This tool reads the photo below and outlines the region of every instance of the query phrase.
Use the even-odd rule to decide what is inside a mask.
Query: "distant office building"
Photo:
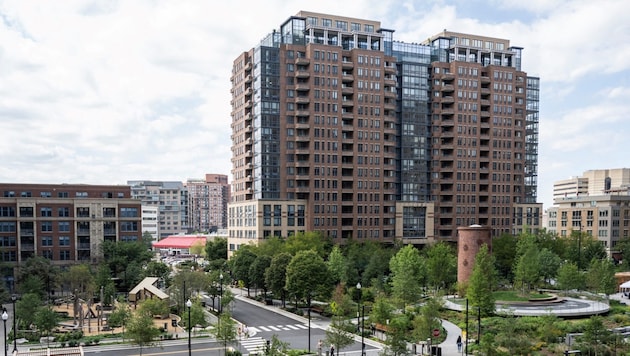
[[[561,180],[554,182],[553,189],[553,200],[560,199],[571,197],[583,196],[588,194],[588,179],[584,177],[573,177],[565,180]]]
[[[290,17],[258,44],[235,58],[232,70],[232,190],[228,213],[230,250],[274,236],[286,236],[303,231],[319,231],[337,243],[353,240],[392,243],[396,241],[420,245],[436,241],[457,241],[457,227],[478,224],[491,227],[492,236],[540,226],[541,204],[536,203],[537,184],[539,79],[528,75],[521,69],[522,49],[503,39],[444,31],[419,44],[393,41],[394,30],[385,28],[377,21],[302,11]]]
[[[187,192],[182,182],[170,181],[158,181],[137,180],[126,182],[131,188],[131,196],[135,199],[140,200],[143,206],[154,206],[158,207],[158,240],[168,236],[188,232],[187,221],[187,204],[188,200],[187,196]]]
[[[229,199],[229,187],[227,175],[217,174],[206,174],[205,179],[189,179],[185,184],[188,194],[188,214],[188,226],[191,231],[198,232],[215,232],[221,229],[227,229],[227,206]]]
[[[151,241],[158,241],[159,239],[158,216],[159,218],[158,210],[158,206],[151,206],[143,205],[141,217],[142,217],[142,231],[144,237],[147,233],[151,236]]]
[[[0,183],[0,261],[9,265],[18,266],[33,256],[42,256],[61,266],[79,263],[98,263],[102,257],[101,244],[105,241],[135,241],[141,239],[141,206],[138,201],[131,199],[130,187],[126,186],[115,186],[68,184],[16,184]]]
[[[563,194],[569,185],[562,181],[554,182],[554,206],[548,210],[547,229],[563,237],[570,236],[572,231],[582,231],[598,239],[605,247],[610,254],[614,254],[616,245],[619,240],[630,237],[630,168],[617,169],[591,170],[584,172],[583,176],[571,179],[580,187],[575,194]]]

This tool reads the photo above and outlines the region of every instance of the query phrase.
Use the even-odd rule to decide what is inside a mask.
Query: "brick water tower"
[[[490,253],[492,250],[492,246],[491,231],[490,227],[478,225],[473,225],[466,227],[458,227],[458,262],[457,279],[458,283],[467,283],[472,273],[476,256],[482,245],[487,244]]]

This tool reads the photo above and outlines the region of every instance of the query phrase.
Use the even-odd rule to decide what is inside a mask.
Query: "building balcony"
[[[352,61],[347,60],[343,60],[345,61],[342,61],[342,69],[353,69],[354,66]]]
[[[349,82],[353,82],[354,80],[354,79],[353,75],[348,73],[344,73],[342,77],[342,82],[344,83]]]
[[[384,73],[387,74],[396,74],[396,66],[393,64],[388,65],[384,66]]]
[[[454,86],[449,84],[447,85],[443,85],[442,88],[442,92],[453,92],[454,90]]]
[[[296,91],[303,92],[308,92],[310,89],[310,87],[308,83],[297,83],[295,87],[296,89]]]
[[[297,57],[295,60],[295,64],[298,65],[309,65],[310,63],[310,59],[305,57]]]
[[[296,73],[296,77],[299,78],[308,78],[310,77],[310,73],[308,71],[304,70],[298,70]]]

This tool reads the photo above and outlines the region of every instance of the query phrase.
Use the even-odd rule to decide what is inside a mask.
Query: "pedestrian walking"
[[[335,349],[334,345],[331,344],[330,351],[330,356],[334,356],[335,354]]]
[[[462,346],[462,340],[461,335],[459,335],[456,342],[457,343],[458,351],[459,352],[461,352]]]
[[[317,348],[318,352],[318,356],[322,356],[322,351],[323,343],[321,339],[318,341]]]

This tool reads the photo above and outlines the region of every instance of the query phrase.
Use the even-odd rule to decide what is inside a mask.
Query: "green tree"
[[[253,251],[253,247],[249,245],[244,245],[236,251],[228,263],[232,272],[233,278],[238,281],[242,281],[247,289],[248,297],[250,294],[250,290],[252,283],[249,271],[252,264],[253,264],[257,257]]]
[[[451,285],[456,282],[457,272],[457,257],[452,247],[446,243],[440,242],[429,246],[426,253],[427,257],[426,262],[427,277],[428,283],[438,290],[441,288],[447,288]]]
[[[440,311],[442,308],[442,304],[438,298],[429,298],[420,309],[420,313],[416,315],[413,321],[414,330],[413,335],[416,341],[425,340],[428,338],[432,337],[432,330],[441,328]]]
[[[274,295],[281,298],[283,306],[284,308],[287,294],[286,285],[286,273],[287,267],[291,261],[292,257],[289,253],[283,252],[273,257],[270,265],[265,274],[265,282]]]
[[[46,307],[40,307],[36,313],[34,319],[34,323],[38,330],[46,333],[47,339],[47,345],[49,345],[51,331],[56,327],[60,320],[59,315],[55,311],[50,308]]]
[[[158,298],[150,298],[142,301],[139,306],[139,310],[148,314],[152,316],[167,316],[169,312],[169,308],[168,304],[165,300]]]
[[[584,284],[584,277],[578,269],[577,265],[574,263],[568,262],[570,263],[563,263],[558,270],[558,278],[557,276],[558,287],[565,290],[582,289]]]
[[[206,259],[209,261],[219,260],[226,261],[228,256],[228,251],[227,246],[228,246],[226,238],[216,238],[213,240],[209,240],[206,244],[205,251],[206,249]]]
[[[263,293],[266,298],[268,288],[265,282],[265,274],[266,270],[271,264],[271,257],[266,255],[258,255],[250,266],[249,271],[249,277],[252,283],[256,290],[263,289]]]
[[[388,288],[388,282],[387,278],[390,272],[389,263],[394,253],[394,249],[377,248],[368,256],[368,262],[362,275],[362,279],[361,283],[367,287],[372,286],[381,291],[386,291]]]
[[[217,341],[223,342],[224,348],[224,354],[227,355],[227,347],[228,343],[234,342],[237,336],[236,325],[229,312],[222,312],[219,317],[217,325],[210,331]]]
[[[96,274],[94,281],[95,286],[103,288],[103,299],[102,303],[109,306],[113,303],[115,295],[115,284],[111,277],[111,271],[107,263],[101,263],[98,268]]]
[[[331,308],[333,316],[332,317],[330,328],[326,329],[326,344],[335,345],[337,352],[350,345],[354,342],[354,334],[351,332],[356,328],[346,319],[345,314],[346,310],[350,307],[351,302],[351,298],[344,293],[344,288],[342,284],[338,284],[333,294]]]
[[[590,264],[589,268],[586,275],[586,284],[587,288],[594,292],[600,293],[611,294],[615,293],[617,285],[615,277],[615,267],[612,261],[608,259],[593,259]]]
[[[520,255],[517,260],[515,268],[515,283],[520,284],[523,294],[533,288],[537,287],[541,275],[539,254],[537,246],[532,242],[523,247]]]
[[[391,320],[388,326],[388,332],[386,342],[385,340],[386,347],[381,353],[382,356],[404,356],[412,354],[407,348],[407,343],[409,340],[409,332],[408,332],[410,324],[407,314],[400,314]]]
[[[513,281],[514,276],[513,273],[513,268],[515,263],[517,239],[514,235],[508,234],[502,234],[502,235],[492,240],[492,253],[495,258],[495,267],[498,273],[498,277],[509,282]]]
[[[132,315],[131,310],[129,306],[126,302],[117,302],[115,308],[109,316],[107,320],[108,326],[112,328],[118,327],[122,327],[122,338],[124,343],[125,333],[125,329]]]
[[[35,257],[28,258],[20,267],[18,271],[18,289],[23,294],[35,292],[43,298],[57,286],[59,282],[59,268],[53,265],[49,259],[41,256],[33,256]],[[23,286],[21,285],[28,280],[28,286]],[[35,282],[35,278],[41,282],[39,283]]]
[[[404,307],[406,304],[415,303],[418,299],[422,292],[422,286],[424,285],[425,277],[423,272],[424,266],[419,251],[411,245],[407,245],[400,250],[390,261],[390,269],[392,272],[392,290],[393,296],[399,300]]]
[[[111,241],[107,240],[102,242],[101,247],[105,263],[107,263],[114,277],[122,279],[121,287],[125,290],[129,290],[133,288],[142,277],[142,266],[146,265],[153,257],[153,253],[151,250],[151,240],[146,240],[125,242],[127,241]]]
[[[495,302],[493,293],[496,283],[496,271],[494,267],[494,260],[488,249],[488,246],[484,244],[481,247],[476,256],[467,291],[467,296],[472,306],[480,308],[481,314],[485,316],[493,314],[495,310]]]
[[[140,311],[134,313],[128,322],[127,333],[133,344],[139,345],[140,355],[142,355],[143,347],[145,346],[154,345],[155,339],[160,333],[159,329],[154,324],[152,315],[146,312]]]
[[[27,276],[23,277],[23,278],[18,286],[18,291],[19,290],[21,294],[36,294],[42,298],[46,297],[44,283],[36,274],[31,276]]]
[[[626,271],[630,270],[630,238],[623,238],[622,240],[618,241],[617,245],[615,247],[619,252],[621,256],[620,255],[621,262],[619,266],[620,269]]]
[[[35,293],[29,293],[21,296],[16,303],[16,314],[18,321],[18,329],[29,329],[30,325],[34,324],[35,320],[35,316],[41,307],[42,305],[42,301],[39,295]]]
[[[70,289],[76,296],[86,300],[91,298],[96,289],[95,287],[94,278],[89,266],[86,264],[72,265],[63,275],[63,280],[69,285]]]
[[[559,268],[562,263],[562,261],[558,255],[551,250],[547,248],[542,248],[539,253],[539,257],[540,273],[545,282],[549,283],[551,279],[556,277]]]
[[[335,284],[342,283],[347,283],[347,264],[346,260],[337,244],[332,249],[329,255],[326,263],[329,272],[332,279],[331,282]]]
[[[314,292],[320,295],[328,295],[330,291],[330,279],[326,265],[322,258],[314,250],[305,250],[297,252],[287,267],[286,280],[286,289],[299,300],[305,300],[310,308],[312,297]]]
[[[186,309],[182,316],[181,323],[182,327],[183,326],[188,330],[189,327],[199,326],[204,328],[209,325],[205,317],[204,309],[199,301],[195,300],[191,305],[190,312],[190,318],[191,326],[188,325],[188,310]]]
[[[389,301],[389,299],[384,295],[379,295],[376,299],[371,309],[370,316],[370,320],[377,324],[386,325],[388,320],[392,319],[395,308]]]
[[[578,340],[578,343],[583,354],[590,355],[601,355],[612,354],[610,353],[606,353],[607,349],[606,345],[608,341],[613,339],[611,333],[604,324],[604,319],[600,316],[591,316],[585,324],[584,332]]]
[[[265,356],[284,356],[288,354],[287,351],[290,343],[280,341],[278,337],[275,333],[272,337],[268,347],[265,348],[264,353]]]
[[[171,274],[171,269],[168,264],[161,262],[152,260],[147,263],[144,269],[143,273],[143,277],[158,277],[165,287],[170,286],[171,281],[170,272]]]
[[[291,235],[286,239],[285,246],[285,251],[289,252],[292,255],[296,255],[299,251],[310,250],[315,251],[322,259],[327,255],[332,245],[330,239],[322,234],[321,232],[316,232],[310,231],[308,232],[299,232],[293,235]]]

